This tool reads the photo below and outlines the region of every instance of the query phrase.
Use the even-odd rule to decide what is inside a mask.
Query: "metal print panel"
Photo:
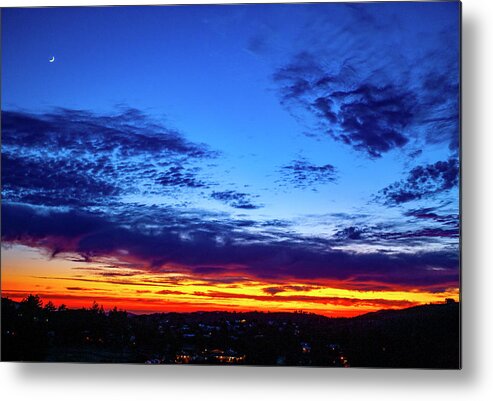
[[[460,227],[459,206],[460,2],[381,2],[349,3],[43,8],[2,9],[2,202],[1,309],[2,361],[17,361],[278,365],[339,367],[460,368]]]

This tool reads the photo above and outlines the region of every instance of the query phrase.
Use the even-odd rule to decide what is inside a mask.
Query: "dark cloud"
[[[439,238],[459,238],[459,232],[458,228],[447,229],[439,228],[425,228],[413,231],[401,232],[383,233],[378,236],[383,239],[399,239],[422,238],[432,238],[430,237]]]
[[[347,13],[335,27],[329,15],[325,23],[314,24],[305,31],[305,39],[302,46],[293,46],[295,50],[289,62],[276,68],[272,76],[280,97],[280,103],[305,125],[308,121],[310,136],[329,136],[372,158],[377,158],[395,149],[405,149],[406,145],[448,143],[452,154],[457,154],[459,134],[459,87],[458,42],[457,31],[453,29],[435,33],[425,44],[417,30],[415,40],[423,46],[418,53],[406,51],[405,43],[402,48],[396,45],[395,38],[402,37],[398,23],[389,24],[387,19],[378,18],[359,5],[350,5]],[[356,32],[354,26],[364,27]]]
[[[306,95],[311,93],[314,85],[323,85],[323,70],[318,64],[315,57],[311,54],[307,52],[302,52],[295,55],[290,63],[278,69],[273,75],[273,80],[280,85],[281,99],[283,104],[288,104],[294,100],[301,100]],[[326,77],[327,79],[332,80],[332,78]]]
[[[24,238],[38,240],[49,237],[60,238],[65,240],[70,239],[74,239],[91,232],[97,232],[104,229],[107,223],[106,220],[94,214],[89,214],[78,212],[74,210],[55,213],[56,218],[51,219],[53,212],[37,209],[24,205],[13,205],[5,203],[2,208],[2,238],[8,241],[22,241]],[[51,244],[54,249],[56,248]]]
[[[419,220],[432,221],[448,226],[459,227],[459,214],[451,214],[449,213],[445,214],[438,211],[437,208],[420,208],[418,209],[412,209],[405,212],[403,216],[411,217]]]
[[[195,267],[194,270],[197,273],[201,275],[218,275],[223,274],[228,272],[229,270],[225,268],[216,266],[202,266],[200,267]]]
[[[439,161],[435,163],[422,166],[417,166],[410,171],[405,179],[392,184],[388,186],[380,191],[379,198],[386,204],[392,206],[429,197],[451,189],[457,186],[459,181],[459,161],[455,158],[451,158],[446,161]]]
[[[289,221],[283,220],[275,219],[273,220],[269,220],[259,223],[259,225],[263,227],[280,228],[286,228],[290,227],[293,223]]]
[[[339,297],[300,295],[275,296],[274,294],[270,295],[260,295],[242,294],[218,291],[198,292],[199,291],[193,293],[196,296],[216,298],[239,299],[249,299],[257,301],[280,302],[304,302],[320,304],[325,304],[351,306],[357,307],[360,306],[370,306],[384,308],[391,306],[409,307],[417,304],[417,303],[404,300],[367,299]]]
[[[135,276],[139,274],[139,272],[122,272],[114,271],[110,272],[104,271],[106,272],[101,272],[97,274],[97,275],[105,277],[131,277]]]
[[[244,193],[239,192],[232,190],[228,190],[226,191],[214,191],[211,195],[212,198],[223,202],[234,208],[243,209],[257,209],[262,207],[261,205],[257,205],[253,203],[251,199],[251,195]]]
[[[456,241],[448,241],[459,237],[459,216],[441,209],[446,206],[441,205],[437,207],[419,208],[407,210],[401,214],[407,219],[398,219],[394,221],[376,222],[364,216],[340,216],[338,221],[340,221],[332,238],[332,245],[338,248],[344,246],[351,248],[351,246],[366,247],[382,253],[394,253],[396,249],[402,249],[412,247],[418,247],[415,249],[425,249],[430,246],[436,246],[440,248],[454,245]]]
[[[356,288],[369,282],[377,282],[383,285],[397,285],[409,288],[456,285],[459,271],[458,253],[454,250],[428,251],[409,253],[358,253],[331,249],[330,242],[319,239],[315,241],[305,237],[270,238],[262,234],[239,231],[237,227],[226,222],[209,223],[202,217],[194,216],[187,220],[182,216],[180,222],[163,219],[154,221],[154,227],[120,222],[118,217],[101,216],[51,210],[44,210],[6,203],[2,208],[2,239],[4,243],[20,243],[45,249],[53,255],[65,253],[78,254],[89,260],[112,256],[124,260],[138,261],[142,269],[159,273],[167,264],[180,265],[186,274],[204,276],[204,266],[217,267],[235,266],[231,271],[211,272],[215,281],[231,283],[247,279],[282,280],[296,279],[305,280],[339,280],[340,284]],[[127,256],[121,255],[122,248]]]
[[[264,292],[273,295],[275,295],[282,292],[291,291],[297,291],[301,292],[308,291],[315,289],[319,289],[321,287],[316,286],[294,285],[285,285],[281,286],[269,287],[263,289]]]
[[[59,205],[70,206],[87,205],[85,206],[101,205],[116,197],[122,193],[122,189],[117,186],[113,178],[115,174],[114,167],[106,163],[103,157],[95,157],[94,160],[85,161],[69,158],[50,158],[39,156],[20,156],[12,152],[7,151],[2,154],[2,191],[4,199],[12,201],[34,204],[55,206]],[[100,173],[104,170],[104,175]]]
[[[187,170],[182,166],[173,166],[163,173],[156,179],[158,183],[164,186],[178,187],[201,188],[205,188],[209,186],[208,184],[202,181],[197,178],[197,169],[191,169]]]
[[[457,155],[459,146],[459,91],[458,72],[453,70],[457,69],[453,65],[448,67],[449,72],[434,72],[427,74],[423,81],[421,89],[423,94],[422,106],[420,112],[421,122],[426,131],[426,138],[428,142],[434,144],[449,141],[449,147],[452,152]]]
[[[339,240],[359,240],[363,238],[365,230],[361,228],[350,226],[352,227],[347,227],[341,230],[336,232],[334,235],[335,238]]]
[[[381,225],[373,225],[361,227],[354,227],[352,226],[341,229],[334,234],[332,245],[335,247],[347,246],[350,250],[353,245],[362,246],[373,250],[374,252],[394,254],[396,250],[411,247],[421,248],[433,245],[443,248],[447,240],[453,240],[459,238],[459,233],[458,220],[454,220],[454,224],[438,222],[438,220],[426,225],[422,222]]]
[[[379,157],[390,150],[403,147],[409,140],[405,131],[413,121],[416,105],[415,96],[407,90],[394,85],[376,85],[368,83],[357,85],[350,89],[340,89],[346,86],[341,84],[345,79],[340,75],[328,75],[309,57],[296,56],[295,63],[281,69],[274,74],[274,78],[281,86],[282,104],[300,104],[317,118],[321,129],[335,139],[366,153],[371,157]]]
[[[156,294],[163,295],[186,295],[186,293],[181,291],[171,290],[162,290],[155,292]]]
[[[336,171],[335,167],[329,164],[317,166],[304,159],[299,159],[297,160],[293,160],[289,165],[282,166],[281,171],[283,181],[287,182],[298,188],[307,188],[334,182],[336,181]]]
[[[331,135],[358,150],[362,150],[372,157],[379,157],[383,154],[395,148],[400,148],[407,144],[408,140],[405,133],[406,127],[410,124],[413,117],[414,100],[411,94],[397,87],[388,85],[381,87],[367,84],[350,91],[339,91],[333,92],[326,97],[319,97],[313,106],[319,111],[320,116],[327,119],[331,122],[339,122],[341,132],[333,131]],[[331,98],[339,100],[339,109],[337,113],[331,112],[330,106]]]
[[[264,292],[269,294],[272,295],[276,295],[277,293],[284,292],[285,290],[284,288],[280,287],[268,287],[263,289]]]
[[[152,120],[139,110],[128,108],[111,115],[102,115],[87,111],[58,108],[49,113],[39,114],[32,114],[20,112],[2,111],[2,141],[4,146],[21,146],[38,149],[44,151],[55,149],[73,150],[77,152],[85,150],[93,154],[112,153],[125,157],[142,154],[147,155],[152,154],[157,156],[164,153],[184,155],[191,157],[207,157],[214,154],[204,145],[200,145],[189,142],[178,131],[167,128]]]
[[[135,109],[124,109],[117,113],[104,115],[85,111],[56,109],[51,112],[42,114],[6,111],[2,112],[2,195],[4,200],[35,205],[85,207],[114,205],[123,195],[146,195],[154,193],[160,194],[173,186],[174,192],[181,188],[204,188],[209,185],[200,177],[201,167],[193,164],[217,155],[204,145],[189,142],[178,131],[170,129],[154,121],[143,113]]]

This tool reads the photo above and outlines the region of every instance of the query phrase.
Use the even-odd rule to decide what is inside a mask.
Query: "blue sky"
[[[323,4],[2,9],[3,212],[7,218],[2,228],[5,241],[21,241],[37,246],[52,235],[7,217],[32,214],[68,221],[78,213],[109,221],[107,225],[147,236],[154,224],[158,239],[163,231],[176,233],[176,239],[162,239],[176,248],[178,241],[199,241],[202,231],[215,238],[213,255],[226,236],[233,243],[301,246],[316,255],[310,277],[340,277],[336,267],[324,268],[327,260],[371,254],[383,259],[392,255],[406,259],[405,265],[418,266],[415,281],[399,270],[389,282],[449,285],[458,280],[458,142],[459,26],[460,4],[456,2]],[[114,247],[90,250],[69,240],[47,245],[94,256],[114,253]],[[161,256],[148,251],[149,244],[134,251],[151,268],[170,257],[165,245]],[[233,247],[228,255],[206,260],[185,258],[191,265],[226,262],[238,253]],[[442,260],[440,277],[428,268]],[[239,257],[236,263],[248,265],[250,259]],[[282,274],[274,265],[268,275]],[[347,268],[361,269],[357,260]],[[254,265],[252,274],[260,274]]]

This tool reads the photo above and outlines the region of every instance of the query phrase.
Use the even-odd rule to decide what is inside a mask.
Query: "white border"
[[[107,365],[73,364],[34,364],[0,363],[0,397],[5,400],[87,400],[100,399],[117,400],[186,399],[209,400],[218,399],[262,400],[266,399],[309,400],[351,399],[366,400],[477,400],[493,399],[493,357],[492,302],[493,267],[491,263],[492,235],[492,215],[493,131],[491,121],[493,104],[489,91],[493,90],[492,74],[493,4],[492,0],[463,0],[463,140],[462,144],[463,246],[463,371],[455,371],[348,369],[221,367]],[[146,4],[165,4],[174,2],[154,0],[140,1],[135,0],[101,1],[65,0],[53,1],[0,0],[0,6],[111,5]],[[208,3],[207,1],[179,0],[180,4]],[[213,3],[229,3],[223,0],[217,0]],[[257,2],[246,0],[242,3]]]

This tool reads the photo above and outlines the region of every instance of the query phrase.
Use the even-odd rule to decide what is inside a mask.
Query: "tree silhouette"
[[[52,301],[49,301],[44,307],[44,310],[48,313],[53,312],[57,309],[56,308]]]
[[[27,310],[28,311],[36,312],[41,310],[43,303],[41,299],[38,295],[33,295],[31,294],[25,298],[21,301],[21,306]]]

